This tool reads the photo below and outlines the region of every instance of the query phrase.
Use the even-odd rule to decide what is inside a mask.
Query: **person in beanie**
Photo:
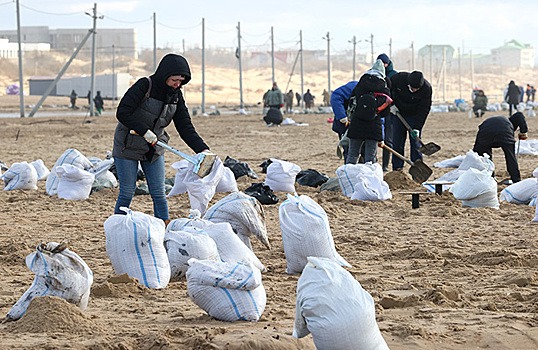
[[[515,83],[512,79],[508,85],[508,87],[506,91],[505,100],[509,105],[509,115],[511,116],[513,111],[517,111],[517,105],[519,104],[520,100],[520,91],[518,85],[517,87]]]
[[[421,137],[421,132],[431,108],[432,102],[432,88],[430,84],[423,76],[422,72],[418,71],[410,72],[402,72],[398,73],[391,78],[392,87],[391,94],[395,107],[394,112],[400,114],[407,122],[413,130],[409,132],[410,138],[411,161],[422,160],[422,154],[417,150],[421,147],[416,137]],[[394,150],[404,156],[405,143],[407,138],[408,130],[398,118],[395,118],[393,128],[393,140]],[[393,155],[392,160],[392,166],[393,170],[399,170],[403,169],[404,161]]]
[[[393,129],[394,119],[397,118],[391,111],[387,116],[383,118],[383,133],[384,143],[389,147],[393,148]],[[389,79],[398,73],[395,69],[394,71],[393,63],[388,56],[384,52],[376,58],[381,60],[385,68],[386,75]],[[383,149],[382,154],[382,168],[384,172],[388,171],[390,162],[391,154],[387,149]],[[391,85],[391,82],[389,82],[389,89]]]
[[[362,153],[361,162],[377,162],[377,151],[378,143],[383,141],[382,124],[381,118],[387,115],[389,111],[388,107],[392,102],[389,96],[390,92],[387,86],[383,64],[381,60],[377,60],[374,64],[372,68],[362,75],[352,92],[352,97],[356,102],[349,102],[354,104],[354,109],[349,113],[351,118],[347,133],[349,140],[349,147],[348,154],[346,158],[346,164],[356,164],[359,160]]]
[[[487,154],[492,160],[492,148],[501,148],[504,152],[507,170],[513,183],[519,182],[521,178],[517,158],[515,152],[515,139],[514,135],[515,131],[519,129],[518,140],[526,140],[528,129],[525,117],[521,112],[516,112],[509,118],[502,116],[494,116],[486,119],[479,126],[475,142],[472,150],[480,155]]]
[[[119,103],[116,113],[118,123],[115,130],[112,154],[116,168],[119,182],[119,193],[114,210],[114,214],[125,214],[119,207],[130,207],[135,191],[139,164],[145,175],[148,187],[153,203],[154,216],[161,219],[167,223],[169,219],[169,214],[165,191],[165,172],[164,149],[156,144],[158,140],[167,143],[170,137],[164,129],[173,122],[180,137],[194,152],[199,153],[210,150],[208,146],[198,134],[193,125],[181,89],[185,85],[191,80],[191,73],[189,65],[185,58],[176,54],[167,54],[161,60],[155,72],[148,77],[141,78],[132,85],[126,92]]]

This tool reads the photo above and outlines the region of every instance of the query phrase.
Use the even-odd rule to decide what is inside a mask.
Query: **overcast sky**
[[[98,20],[97,28],[136,28],[139,48],[153,48],[153,12],[157,16],[157,47],[169,46],[181,51],[184,39],[186,47],[201,46],[202,18],[205,18],[205,35],[206,47],[216,46],[233,48],[237,46],[237,25],[240,21],[243,48],[252,50],[270,44],[270,29],[274,28],[275,49],[298,49],[299,33],[302,29],[304,49],[323,49],[327,48],[326,34],[329,33],[331,50],[335,52],[352,49],[350,42],[354,36],[358,42],[356,50],[370,52],[370,35],[373,34],[374,53],[389,52],[389,43],[392,39],[392,52],[409,47],[413,41],[416,50],[427,44],[445,44],[475,53],[486,53],[512,39],[538,47],[538,0],[500,0],[418,0],[414,1],[382,0],[373,1],[353,0],[276,0],[268,1],[244,0],[195,0],[189,1],[147,0],[107,1],[55,0],[20,0],[21,26],[45,25],[51,28],[91,28],[93,19],[84,12],[90,12],[97,2],[97,13],[105,17]],[[16,29],[16,0],[0,0],[0,29]]]

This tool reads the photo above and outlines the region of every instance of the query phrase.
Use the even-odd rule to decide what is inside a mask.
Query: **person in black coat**
[[[352,92],[351,96],[356,100],[355,109],[351,114],[351,119],[347,131],[347,135],[350,140],[348,153],[346,159],[346,164],[356,164],[362,152],[362,158],[361,162],[377,162],[377,150],[378,142],[383,141],[382,123],[381,118],[387,115],[390,111],[388,107],[392,101],[389,96],[390,92],[385,79],[385,69],[381,60],[379,58],[372,68],[362,75]]]
[[[519,128],[518,140],[526,140],[528,129],[525,117],[521,112],[516,112],[509,118],[502,116],[494,116],[487,119],[480,125],[473,148],[473,151],[480,155],[487,154],[492,160],[492,148],[501,148],[504,152],[507,170],[513,183],[519,182],[521,178],[515,151],[515,140],[514,133]]]
[[[506,93],[505,98],[506,101],[509,105],[509,113],[510,117],[512,115],[512,111],[517,111],[517,105],[519,104],[520,100],[520,90],[513,80],[512,79],[509,83]]]
[[[418,151],[420,145],[416,137],[421,136],[421,132],[431,108],[432,100],[432,88],[430,84],[423,76],[422,72],[417,71],[410,72],[399,72],[391,78],[391,94],[396,110],[407,122],[413,130],[410,134],[411,161],[422,160],[422,154]],[[405,143],[407,138],[408,130],[398,118],[394,118],[393,131],[393,140],[394,150],[404,156]],[[392,160],[392,164],[393,170],[402,170],[404,161],[393,155]]]

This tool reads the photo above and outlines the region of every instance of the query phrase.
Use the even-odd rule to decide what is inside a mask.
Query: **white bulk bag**
[[[16,320],[23,316],[32,300],[37,297],[46,296],[56,296],[62,298],[83,310],[87,307],[90,295],[90,289],[93,282],[93,273],[80,256],[68,249],[55,242],[48,242],[50,243],[37,245],[36,251],[30,254],[26,258],[26,264],[29,269],[36,274],[33,282],[30,287],[13,306],[7,314],[6,319],[11,320]]]
[[[205,212],[210,201],[213,197],[216,191],[216,188],[222,177],[224,172],[224,166],[221,160],[217,157],[210,173],[206,176],[202,178],[193,172],[194,167],[192,163],[188,163],[188,169],[184,179],[184,183],[187,189],[189,197],[191,208],[199,210],[202,214]]]
[[[238,321],[258,321],[266,307],[266,293],[262,283],[261,273],[259,269],[248,264],[223,262],[192,259],[188,261],[190,266],[186,273],[188,293],[193,302],[205,311],[212,317],[219,320],[231,322]]]
[[[94,174],[69,164],[65,164],[54,169],[59,179],[57,189],[57,194],[59,198],[71,200],[84,200],[88,198],[90,194],[92,186],[95,180]]]
[[[166,234],[170,231],[176,231],[183,230],[187,227],[193,227],[203,229],[207,226],[213,225],[213,223],[208,220],[202,219],[200,211],[195,209],[191,209],[190,214],[188,218],[180,218],[172,220],[169,223],[166,227]]]
[[[81,169],[87,170],[92,167],[92,163],[83,155],[78,150],[74,149],[67,149],[57,160],[53,167],[51,172],[47,178],[46,183],[46,192],[51,196],[56,195],[59,179],[58,175],[56,173],[56,167],[66,164],[72,165]]]
[[[283,202],[279,208],[279,213],[280,225],[282,233],[282,241],[286,259],[286,270],[287,274],[301,273],[307,262],[307,257],[311,256],[324,257],[331,259],[343,266],[351,267],[351,265],[337,253],[335,246],[326,212],[321,206],[309,197],[304,195],[298,196],[287,195],[288,199]]]
[[[480,155],[470,149],[466,154],[464,158],[458,168],[460,170],[467,170],[473,168],[479,170],[487,170],[491,172],[495,171],[495,166],[493,162],[487,154]]]
[[[186,227],[184,230],[176,231],[166,231],[164,238],[164,243],[171,269],[171,281],[176,281],[184,278],[189,266],[188,260],[192,258],[200,260],[209,260],[220,261],[220,257],[218,253],[218,249],[215,241],[206,234],[190,227]]]
[[[458,178],[458,179],[452,186],[449,191],[453,194],[455,198],[462,201],[463,206],[476,207],[486,207],[499,208],[499,203],[497,195],[497,183],[491,175],[491,171],[487,170],[483,170],[481,171],[474,168],[470,168]]]
[[[38,177],[36,169],[30,164],[26,162],[21,162],[19,163],[13,163],[11,167],[3,174],[1,176],[4,182],[4,191],[15,190],[36,190],[38,189],[37,185]]]
[[[167,197],[175,196],[180,194],[187,193],[187,188],[184,182],[185,177],[189,168],[189,162],[186,160],[182,160],[177,162],[176,162],[171,165],[176,171],[175,179],[174,181],[174,185],[171,190],[168,194]]]
[[[235,176],[233,172],[230,168],[224,166],[223,175],[221,179],[217,185],[216,190],[217,193],[238,192],[237,182],[235,178]]]
[[[38,180],[46,180],[49,174],[50,174],[50,170],[46,167],[42,159],[38,159],[30,163],[36,170],[37,174]]]
[[[529,204],[534,197],[535,199],[538,195],[538,178],[528,178],[508,186],[502,190],[499,197],[500,201],[506,201],[510,203],[523,204]]]
[[[234,231],[248,248],[252,249],[249,236],[253,235],[270,250],[270,245],[266,228],[264,211],[262,205],[257,199],[242,192],[234,192],[223,198],[210,207],[204,216],[204,219],[217,223],[220,222],[228,222]]]
[[[302,170],[299,166],[293,163],[277,159],[271,159],[272,163],[267,167],[267,174],[265,179],[264,184],[270,187],[273,191],[278,192],[278,191],[290,193],[295,193],[295,183],[296,175]]]
[[[146,214],[121,207],[120,209],[126,212],[126,215],[116,214],[109,217],[104,223],[106,239],[106,251],[115,273],[119,275],[126,273],[131,277],[136,278],[146,287],[155,289],[164,288],[168,285],[170,278],[170,266],[164,244],[165,226],[162,220]]]
[[[433,166],[439,168],[456,168],[460,166],[462,162],[465,157],[464,155],[459,155],[452,158],[448,159],[447,159],[437,162],[434,163]]]
[[[380,350],[389,349],[377,325],[375,314],[375,304],[372,297],[349,272],[330,259],[314,257],[310,257],[297,283],[296,313],[292,337],[301,338],[311,333],[316,349],[353,350],[363,349]]]
[[[359,174],[363,174],[367,168],[364,168],[364,164],[346,164],[337,168],[336,173],[340,186],[344,195],[350,198],[353,195]],[[381,171],[381,178],[382,176],[382,168]]]
[[[357,175],[354,191],[351,196],[351,200],[365,200],[374,201],[391,199],[392,195],[388,184],[383,179],[383,172],[381,166],[377,163],[369,163],[363,164],[356,164],[360,166],[360,171]]]

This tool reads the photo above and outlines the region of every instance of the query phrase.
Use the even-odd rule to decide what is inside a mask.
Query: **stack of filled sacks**
[[[164,244],[165,226],[162,220],[141,212],[136,212],[121,206],[126,215],[116,214],[109,217],[104,223],[104,227],[106,238],[106,251],[116,274],[127,274],[131,277],[138,279],[145,287],[158,289],[166,287],[170,280],[170,266]]]
[[[50,242],[46,244],[43,243],[37,246],[36,251],[30,254],[26,258],[26,265],[35,275],[34,281],[30,287],[11,308],[6,317],[6,320],[16,320],[23,316],[31,302],[34,298],[44,296],[56,296],[62,298],[83,310],[87,307],[89,300],[91,286],[93,282],[93,273],[84,261],[75,253],[67,248],[67,245],[54,242]]]
[[[382,335],[376,322],[374,301],[372,297],[349,272],[330,259],[314,257],[310,257],[297,283],[296,313],[293,333],[293,337],[300,338],[304,337],[311,333],[316,349],[337,349],[341,350],[354,349],[389,349]]]
[[[499,208],[499,203],[497,195],[497,183],[493,177],[491,171],[487,170],[478,170],[474,168],[470,168],[461,175],[451,187],[449,191],[453,194],[455,198],[462,201],[462,205],[468,207],[477,208],[482,207]]]
[[[345,195],[353,200],[367,200],[374,201],[391,199],[392,195],[389,186],[383,179],[383,172],[381,166],[377,163],[367,163],[365,164],[348,164],[341,166],[336,170],[336,174],[343,193]]]
[[[267,173],[266,178],[264,184],[270,187],[274,192],[280,192],[295,193],[295,183],[296,175],[302,170],[299,166],[293,163],[277,159],[271,159],[271,163],[267,167]]]
[[[234,231],[239,237],[243,243],[252,250],[252,246],[250,240],[250,236],[254,235],[263,245],[270,249],[270,244],[268,238],[263,207],[257,199],[242,192],[234,192],[223,198],[210,207],[204,215],[204,219],[208,220],[215,223],[222,222],[228,222]]]
[[[327,215],[323,208],[317,203],[309,197],[304,195],[298,196],[287,195],[288,199],[281,204],[279,208],[279,215],[283,246],[286,259],[286,272],[289,274],[301,273],[307,262],[307,257],[324,257],[330,259],[343,266],[352,267],[349,263],[338,254],[335,247]]]
[[[466,154],[460,161],[458,160],[459,165],[456,169],[446,173],[434,181],[437,182],[456,182],[460,176],[468,170],[472,168],[481,171],[488,171],[491,175],[495,169],[495,165],[487,154],[481,156],[471,150],[466,153]],[[428,183],[424,183],[423,186],[430,192],[435,192],[435,184]],[[450,189],[451,184],[442,184],[443,191]]]

